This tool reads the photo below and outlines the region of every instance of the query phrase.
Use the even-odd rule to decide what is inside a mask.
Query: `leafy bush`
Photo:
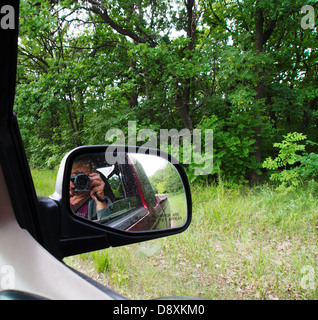
[[[286,135],[281,143],[275,143],[273,146],[280,149],[278,155],[274,160],[270,157],[264,161],[263,166],[266,169],[277,171],[271,174],[270,180],[280,182],[278,189],[283,190],[294,188],[306,181],[312,180],[316,180],[318,176],[318,154],[313,152],[309,153],[306,152],[306,145],[317,146],[318,144],[311,141],[307,140],[307,136],[301,133],[294,132]],[[299,143],[303,141],[303,144]]]
[[[254,171],[259,172],[258,164],[256,163],[255,158],[250,155],[254,153],[254,142],[255,144],[254,133],[250,124],[246,122],[240,124],[239,119],[228,119],[227,121],[219,119],[216,115],[204,118],[201,124],[198,128],[204,132],[205,129],[213,129],[213,168],[210,174],[219,182],[222,180],[222,183],[228,186],[234,187],[248,183],[248,179],[250,172]],[[193,167],[198,166],[192,162],[187,170],[188,176],[191,182],[203,182],[207,180],[206,176],[195,176],[193,173]],[[202,145],[205,145],[204,135],[202,135]]]

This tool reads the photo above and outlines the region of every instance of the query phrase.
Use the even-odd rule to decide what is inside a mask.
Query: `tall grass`
[[[32,169],[31,172],[35,188],[38,196],[48,196],[54,193],[57,174],[57,170]]]
[[[279,193],[267,185],[254,188],[228,189],[221,186],[192,186],[193,206],[193,221],[188,230],[179,235],[119,248],[112,248],[65,259],[65,261],[120,293],[132,299],[147,299],[161,296],[186,295],[211,299],[317,299],[318,273],[317,223],[318,215],[318,185],[313,183],[307,187],[287,193]],[[314,269],[313,288],[301,286],[305,268],[308,266]]]

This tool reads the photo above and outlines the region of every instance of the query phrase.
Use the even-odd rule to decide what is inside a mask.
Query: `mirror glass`
[[[187,222],[187,201],[182,180],[175,166],[166,160],[157,156],[134,153],[116,153],[116,161],[108,161],[107,153],[100,153],[87,154],[76,158],[72,164],[69,187],[70,207],[75,215],[118,230],[133,232],[159,230],[182,227]]]

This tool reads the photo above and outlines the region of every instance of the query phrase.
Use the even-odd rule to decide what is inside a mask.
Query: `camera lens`
[[[76,177],[74,183],[76,189],[79,190],[87,190],[90,184],[90,177],[86,175],[83,173],[79,173]]]

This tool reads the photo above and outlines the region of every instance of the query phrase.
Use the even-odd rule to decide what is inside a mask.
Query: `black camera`
[[[72,181],[75,187],[75,192],[82,191],[90,191],[89,189],[90,181],[90,177],[83,173],[84,172],[79,172],[77,176],[72,176],[70,180]]]

